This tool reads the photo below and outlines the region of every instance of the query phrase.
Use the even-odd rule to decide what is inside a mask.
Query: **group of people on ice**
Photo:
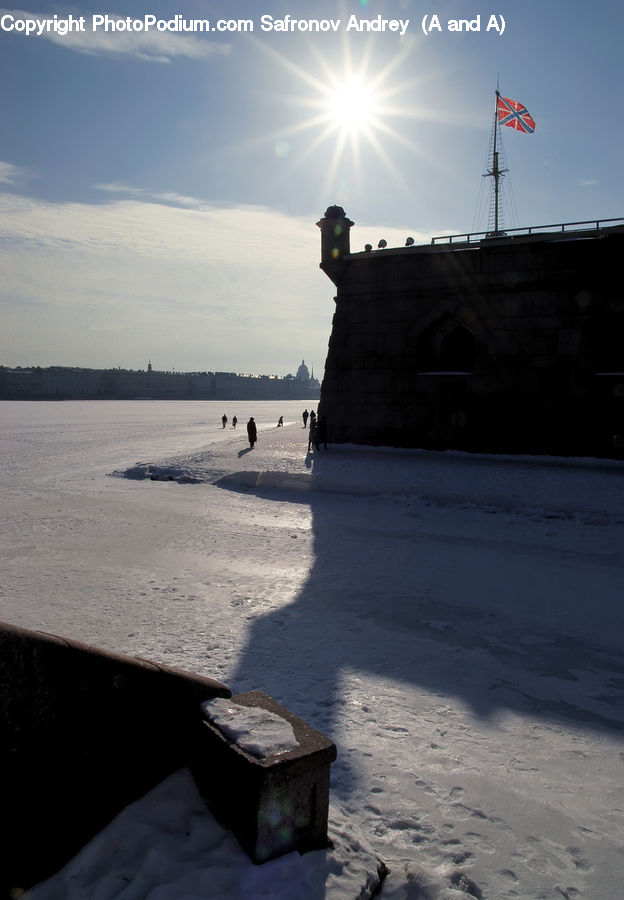
[[[247,423],[247,432],[251,450],[253,448],[257,440],[257,427],[254,418],[252,416]],[[221,419],[223,429],[227,427],[228,419],[227,414],[224,413]],[[232,427],[236,428],[238,420],[235,414],[232,419]],[[280,424],[284,424],[281,416],[280,418]]]
[[[313,409],[309,414],[307,409],[302,413],[303,423],[303,427],[306,428],[309,418],[309,430],[308,453],[314,446],[317,451],[320,450],[320,445],[323,444],[324,449],[327,450],[327,422],[325,416],[317,416]]]
[[[304,428],[308,427],[309,420],[308,449],[309,453],[313,447],[319,452],[322,443],[325,450],[327,450],[327,422],[325,416],[318,416],[313,409],[310,413],[306,408],[302,415]],[[254,417],[250,417],[246,427],[250,448],[253,449],[257,440],[257,428]],[[221,419],[223,429],[227,428],[228,416],[224,413]],[[280,416],[276,427],[283,427],[284,423],[283,416]],[[232,427],[236,429],[237,421],[237,416],[232,417]]]

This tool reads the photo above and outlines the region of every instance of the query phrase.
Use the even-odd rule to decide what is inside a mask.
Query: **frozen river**
[[[204,633],[202,603],[230,583],[235,573],[221,572],[215,583],[209,571],[229,566],[227,548],[216,545],[232,528],[221,517],[223,492],[215,505],[213,493],[172,484],[168,493],[146,490],[143,483],[111,477],[111,473],[142,460],[155,460],[218,444],[237,461],[237,451],[246,446],[245,420],[254,412],[260,429],[274,428],[279,415],[298,417],[305,404],[294,403],[241,405],[192,402],[76,402],[53,403],[0,403],[3,510],[7,526],[4,577],[9,579],[2,596],[0,616],[18,624],[60,633],[124,652],[152,654],[161,660],[196,665],[197,658],[188,656],[188,637],[195,632],[194,609],[199,617],[199,632]],[[221,427],[221,415],[226,411],[240,419],[237,429]],[[216,478],[231,464],[227,457],[222,463],[217,459],[209,477]],[[307,447],[302,438],[302,458]]]
[[[321,870],[324,897],[356,897],[361,873],[353,861],[362,852],[389,865],[381,896],[393,898],[575,898],[619,900],[624,873],[624,817],[623,464],[609,461],[520,459],[340,446],[309,456],[301,416],[305,403],[136,402],[0,403],[3,513],[0,619],[145,657],[218,678],[235,690],[263,689],[336,741],[339,756],[333,768],[331,822],[335,846],[331,860],[308,854],[295,878],[303,885]],[[213,857],[186,862],[184,890],[173,880],[168,898],[185,898],[223,895],[223,882],[206,894]],[[40,898],[95,896],[92,874],[104,891],[107,875],[100,862]],[[264,872],[284,881],[282,898],[321,896],[316,890],[295,895],[287,860]],[[251,414],[259,424],[259,445],[250,452],[243,426]],[[134,856],[126,865],[149,879],[150,858]],[[221,427],[221,414],[238,415],[238,429]],[[183,871],[170,846],[172,872]],[[258,885],[240,896],[265,896]]]

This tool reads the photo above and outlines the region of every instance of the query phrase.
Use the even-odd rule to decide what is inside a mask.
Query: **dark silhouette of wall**
[[[440,244],[351,253],[349,235],[351,224],[340,207],[330,207],[321,221],[323,269],[337,287],[336,306],[321,392],[321,411],[327,415],[331,441],[438,449],[574,455],[622,456],[624,426],[624,303],[618,290],[619,262],[624,251],[624,228],[620,226],[585,231],[545,233],[488,239],[472,244]]]
[[[231,697],[229,689],[220,682],[139,659],[120,656],[65,639],[0,623],[0,796],[2,800],[2,847],[0,855],[0,897],[9,896],[9,890],[26,888],[56,872],[126,806],[192,759],[202,722],[200,702],[216,697]]]

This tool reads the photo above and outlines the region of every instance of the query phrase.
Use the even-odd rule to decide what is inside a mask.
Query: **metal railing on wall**
[[[457,243],[467,244],[489,239],[539,234],[545,231],[565,233],[577,231],[593,231],[598,232],[602,229],[613,226],[616,222],[624,226],[624,218],[608,218],[610,219],[592,220],[516,228],[506,229],[497,233],[491,232],[479,232],[439,236],[431,238],[431,244],[444,243]]]

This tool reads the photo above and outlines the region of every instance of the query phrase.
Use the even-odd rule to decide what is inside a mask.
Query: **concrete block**
[[[219,682],[134,657],[123,656],[74,641],[0,622],[0,795],[6,828],[0,850],[0,897],[7,897],[11,888],[27,888],[56,872],[120,811],[180,767],[188,766],[202,721],[199,703],[205,699],[230,696],[229,688]]]
[[[228,705],[264,710],[279,717],[291,726],[296,740],[296,747],[262,757],[253,753],[212,721],[205,719],[197,753],[191,768],[199,788],[217,817],[234,832],[242,846],[255,863],[261,863],[295,850],[302,852],[326,847],[329,794],[330,766],[336,757],[336,748],[333,742],[267,695],[257,690],[231,697]]]

